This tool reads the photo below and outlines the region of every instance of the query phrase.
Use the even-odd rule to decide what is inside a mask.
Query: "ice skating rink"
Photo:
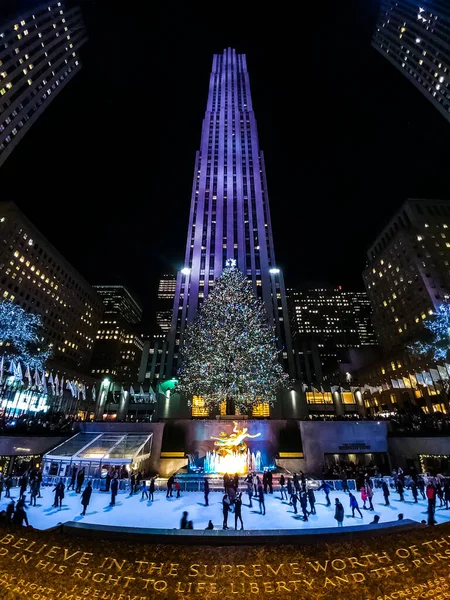
[[[26,511],[30,525],[39,529],[46,529],[68,521],[135,528],[178,529],[183,510],[188,512],[188,519],[193,521],[194,529],[205,529],[211,518],[215,529],[222,529],[222,493],[212,491],[209,496],[209,506],[205,508],[203,492],[184,492],[180,498],[173,497],[166,500],[166,492],[155,492],[153,503],[141,498],[140,492],[131,497],[127,492],[120,492],[116,498],[116,503],[114,507],[109,506],[110,494],[105,492],[93,492],[86,516],[82,517],[81,495],[72,491],[66,492],[62,507],[57,509],[52,507],[54,497],[51,486],[41,489],[42,498],[38,498],[36,507],[29,507],[29,493],[26,497],[27,504]],[[316,492],[316,515],[310,515],[308,521],[304,522],[299,514],[295,515],[293,508],[286,501],[281,499],[278,490],[272,494],[265,495],[266,516],[261,515],[259,511],[259,503],[252,499],[253,507],[248,508],[248,497],[244,492],[243,499],[242,515],[245,530],[282,529],[307,529],[336,527],[337,523],[334,519],[334,505],[336,496],[343,504],[345,512],[344,527],[370,523],[375,515],[380,515],[380,524],[397,520],[399,513],[403,513],[405,519],[411,519],[419,522],[427,519],[427,500],[419,500],[418,504],[414,504],[411,493],[405,490],[405,502],[399,501],[396,492],[390,494],[390,506],[384,506],[384,499],[380,491],[375,491],[373,501],[374,511],[363,510],[360,494],[356,494],[363,516],[362,520],[358,515],[352,518],[348,495],[342,492],[330,493],[331,506],[327,507],[323,492]],[[439,499],[437,499],[435,518],[438,524],[450,520],[450,511],[439,507]],[[234,513],[229,513],[228,524],[230,529],[234,528]],[[17,501],[19,494],[19,488],[12,488],[11,497]],[[0,502],[1,509],[5,509],[9,500],[3,496]]]

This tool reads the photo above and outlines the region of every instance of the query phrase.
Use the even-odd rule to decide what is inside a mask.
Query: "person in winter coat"
[[[244,528],[242,517],[242,497],[241,499],[242,493],[237,493],[234,505],[235,525],[235,530],[237,530],[237,524],[239,518],[241,525],[241,530],[245,529]]]
[[[308,520],[308,513],[307,508],[308,498],[306,492],[302,491],[300,494],[300,504],[302,509],[303,515],[303,520],[306,521]]]
[[[260,482],[258,488],[258,498],[260,509],[260,513],[264,515],[266,514],[265,507],[264,493],[263,486]]]
[[[397,490],[399,494],[399,499],[400,501],[404,501],[404,486],[400,478],[399,479],[397,483]]]
[[[264,471],[263,475],[263,479],[262,484],[263,482],[264,493],[267,494],[268,482],[268,472],[266,471]]]
[[[350,492],[349,491],[350,507],[352,510],[352,517],[355,517],[355,509],[359,514],[362,519],[363,517],[363,516],[359,508],[359,506],[356,497]]]
[[[169,477],[167,483],[167,491],[166,498],[172,497],[172,493],[174,481],[175,481],[175,477],[173,475]]]
[[[431,508],[432,509],[433,516],[434,514],[436,503],[436,489],[433,483],[430,482],[427,486],[426,491],[426,496],[428,500],[428,503],[429,513]]]
[[[83,507],[83,510],[81,514],[83,516],[87,515],[86,514],[86,510],[90,502],[90,500],[92,492],[92,485],[91,481],[88,481],[88,483],[82,494],[81,499],[81,503]]]
[[[0,471],[0,501],[2,496],[4,485],[4,478],[2,473]]]
[[[208,525],[205,529],[206,530],[213,530],[214,528],[214,524],[213,526],[212,520],[209,520]]]
[[[318,491],[323,490],[325,494],[327,502],[327,506],[330,506],[331,504],[330,497],[329,499],[329,494],[331,490],[331,488],[328,483],[326,483],[323,479],[322,482],[318,489]]]
[[[24,520],[28,528],[29,524],[27,516],[27,515],[24,508],[24,503],[19,500],[19,502],[18,502],[13,516],[12,521],[15,526],[19,527],[23,526]]]
[[[315,503],[316,501],[314,491],[312,488],[309,488],[307,492],[308,497],[310,505],[310,514],[316,514]]]
[[[183,511],[182,516],[180,523],[180,529],[187,529],[188,527],[188,513],[187,511]]]
[[[366,482],[365,487],[366,494],[367,500],[369,503],[369,510],[371,511],[375,510],[374,509],[372,501],[373,495],[373,491],[371,486],[369,482]]]
[[[444,504],[444,495],[443,488],[440,482],[436,486],[436,497],[439,498],[440,502],[440,505],[438,506],[442,507]]]
[[[287,501],[287,494],[285,486],[285,478],[283,474],[282,473],[279,480],[280,488],[281,500],[283,500],[285,495]]]
[[[11,476],[7,476],[5,480],[5,498],[10,498],[10,491],[13,485],[13,482]]]
[[[116,476],[112,481],[111,484],[110,488],[111,490],[111,499],[110,506],[114,506],[115,504],[115,499],[118,492],[118,480]]]
[[[249,508],[252,508],[253,483],[252,478],[252,477],[250,474],[246,477],[245,481],[247,488],[247,492],[249,499]]]
[[[349,492],[347,475],[345,471],[343,470],[342,470],[340,475],[342,484],[342,488],[345,493],[347,493]]]
[[[81,491],[82,486],[84,482],[85,476],[85,469],[83,468],[78,472],[77,477],[77,482],[76,493],[80,493]]]
[[[38,496],[39,490],[39,483],[37,479],[35,479],[31,485],[31,497],[30,506],[36,506],[36,497]]]
[[[204,481],[204,492],[205,506],[209,506],[209,493],[210,489],[208,477],[207,479],[205,476]]]
[[[25,495],[26,490],[28,483],[28,478],[26,474],[25,474],[20,478],[19,482],[20,488],[19,499],[23,498]]]
[[[335,503],[335,513],[334,517],[338,523],[338,527],[342,527],[343,526],[344,514],[344,510],[343,506],[339,500],[340,499],[336,498]]]
[[[55,491],[54,505],[52,505],[56,508],[61,508],[62,506],[62,501],[64,497],[65,486],[61,477],[60,480],[53,490],[54,493]]]
[[[445,484],[444,485],[444,494],[445,508],[447,509],[449,508],[450,496],[450,483],[446,480]]]
[[[410,485],[410,489],[412,493],[414,499],[414,503],[418,503],[418,492],[416,483],[412,480]]]
[[[228,529],[228,516],[230,509],[230,502],[227,494],[226,493],[223,497],[222,501],[223,519],[223,528],[224,530]]]
[[[292,502],[292,496],[294,492],[294,490],[292,482],[290,478],[288,478],[287,481],[287,493],[290,500],[290,505]]]
[[[176,498],[180,498],[181,486],[178,480],[176,480],[174,484],[175,489],[177,493],[176,496]]]
[[[273,494],[273,476],[271,471],[269,471],[267,475],[267,480],[270,494]]]
[[[258,481],[259,479],[255,472],[253,472],[252,482],[253,482],[254,491],[254,495],[256,498],[258,491]]]
[[[77,468],[75,465],[73,465],[72,470],[70,483],[68,487],[67,486],[67,491],[71,490],[69,489],[75,490],[75,485],[77,474],[78,469]]]
[[[367,509],[366,505],[367,499],[366,489],[363,485],[360,489],[361,497],[362,502],[363,500],[363,509]]]
[[[129,495],[131,496],[134,494],[135,490],[136,481],[136,477],[134,473],[132,473],[130,479],[130,488]]]
[[[149,489],[149,499],[150,501],[154,501],[155,482],[155,478],[153,477],[150,482]]]
[[[239,476],[237,472],[234,476],[233,481],[233,485],[235,492],[237,492],[239,487]]]
[[[291,496],[291,503],[294,509],[294,513],[297,514],[297,503],[299,500],[299,499],[296,492],[294,490]]]
[[[148,491],[146,483],[147,482],[143,479],[142,478],[141,485],[141,499],[144,499],[144,495],[147,499],[149,498]]]
[[[298,477],[299,476],[295,473],[294,472],[293,479],[293,484],[296,492],[299,493],[300,491],[300,483]]]
[[[417,480],[417,486],[422,496],[422,500],[426,498],[425,493],[425,483],[423,478],[422,477],[418,477]]]
[[[11,524],[15,508],[15,502],[16,501],[12,500],[11,501],[7,506],[6,511],[6,523],[8,529],[10,525]]]
[[[385,505],[388,506],[390,505],[389,501],[390,491],[386,481],[383,480],[382,483],[382,491],[385,501]]]

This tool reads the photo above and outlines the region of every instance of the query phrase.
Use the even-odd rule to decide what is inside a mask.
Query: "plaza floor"
[[[52,507],[54,495],[51,487],[42,489],[42,498],[38,498],[36,508],[27,506],[26,510],[30,525],[39,529],[46,529],[68,521],[82,522],[87,524],[118,525],[122,527],[168,529],[178,528],[183,510],[188,511],[188,519],[193,521],[194,529],[205,529],[210,518],[216,529],[222,529],[222,493],[211,492],[209,498],[209,506],[205,507],[203,494],[198,492],[186,492],[179,498],[174,497],[167,499],[164,492],[155,492],[153,503],[142,499],[140,493],[130,497],[126,491],[118,494],[115,507],[109,506],[110,494],[103,492],[94,492],[85,517],[80,515],[82,510],[80,495],[72,491],[66,493],[62,507],[57,509]],[[399,513],[403,513],[405,519],[410,519],[419,522],[427,518],[427,500],[419,500],[418,504],[414,504],[411,494],[406,493],[404,502],[399,501],[396,493],[391,494],[389,506],[385,506],[383,497],[378,490],[373,499],[374,511],[364,510],[358,496],[363,519],[358,516],[352,519],[348,496],[343,493],[330,493],[332,505],[327,507],[323,492],[316,492],[316,515],[310,515],[308,521],[304,522],[285,501],[281,501],[279,493],[265,495],[266,516],[261,515],[259,511],[259,503],[253,500],[253,508],[248,508],[248,496],[243,494],[244,502],[242,513],[245,530],[280,529],[309,529],[329,527],[336,527],[334,516],[334,504],[336,496],[340,499],[345,509],[344,526],[366,524],[372,521],[375,514],[380,516],[380,522],[388,522],[397,521]],[[435,518],[438,523],[450,521],[450,510],[437,507]],[[3,496],[0,502],[0,509],[5,509],[9,500]],[[12,488],[11,497],[18,500],[18,488]],[[228,523],[230,528],[234,527],[234,515],[230,513]]]

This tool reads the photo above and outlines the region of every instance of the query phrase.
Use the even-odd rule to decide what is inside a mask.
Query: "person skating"
[[[290,501],[289,504],[292,504],[292,496],[294,492],[294,488],[292,482],[290,478],[288,478],[287,481],[287,493]]]
[[[348,482],[346,472],[343,470],[342,470],[340,475],[342,484],[342,488],[345,493],[349,493]]]
[[[223,528],[224,530],[228,529],[228,516],[230,509],[230,502],[227,494],[226,493],[223,497],[222,501],[223,519]]]
[[[303,520],[306,521],[308,520],[308,513],[307,508],[308,498],[306,492],[302,491],[300,494],[300,505],[302,509],[303,515]]]
[[[154,500],[155,483],[155,479],[153,476],[150,481],[149,490],[149,500],[153,502]]]
[[[268,471],[267,478],[268,485],[270,494],[273,494],[273,476],[271,471]]]
[[[264,493],[267,494],[268,482],[268,472],[265,470],[263,474],[263,483]]]
[[[110,490],[110,485],[113,474],[113,473],[112,469],[109,469],[106,474],[105,481],[106,484],[105,489],[105,490],[108,494]]]
[[[78,473],[77,476],[77,480],[76,493],[80,493],[81,491],[82,486],[84,482],[85,476],[85,469],[83,468],[81,468]]]
[[[227,494],[228,490],[229,486],[230,488],[229,482],[229,478],[230,480],[228,473],[225,473],[223,477],[224,493]]]
[[[288,498],[287,497],[287,494],[285,486],[285,478],[283,474],[282,473],[279,480],[280,488],[281,500],[283,500],[285,496],[287,501]]]
[[[389,488],[385,480],[383,480],[382,483],[382,491],[385,501],[385,506],[389,506],[390,504],[389,500],[390,492]]]
[[[11,524],[15,508],[15,501],[11,500],[6,509],[6,517],[7,529]]]
[[[291,503],[294,509],[294,513],[297,514],[297,503],[299,500],[299,498],[294,489],[291,496]]]
[[[4,478],[2,473],[0,471],[0,501],[2,496],[4,485]]]
[[[372,501],[373,495],[373,491],[371,486],[369,482],[367,481],[365,485],[366,496],[369,503],[369,509],[370,511],[374,511],[373,503]]]
[[[130,487],[129,496],[131,496],[134,494],[135,490],[136,481],[136,477],[134,473],[132,473],[130,479]]]
[[[447,509],[449,508],[450,496],[450,483],[446,479],[444,486],[444,494],[445,508]]]
[[[88,483],[81,496],[81,503],[83,507],[83,510],[81,514],[83,516],[87,515],[86,514],[86,510],[90,502],[90,500],[92,492],[92,484],[90,480],[89,479]]]
[[[26,492],[26,490],[28,483],[28,479],[26,475],[27,474],[23,474],[19,481],[20,491],[19,495],[19,499],[23,498]]]
[[[57,508],[61,508],[62,506],[62,501],[64,497],[64,494],[65,486],[61,477],[60,480],[53,490],[55,493],[54,503],[53,507]]]
[[[38,498],[42,498],[40,491],[42,483],[42,472],[43,471],[39,470],[36,478],[38,482]]]
[[[258,485],[258,498],[260,509],[260,514],[266,515],[265,506],[264,493],[263,486],[260,482]]]
[[[240,521],[241,525],[241,530],[245,529],[244,528],[242,517],[242,493],[237,493],[234,505],[235,526],[235,530],[237,530],[237,524],[238,520]]]
[[[310,513],[312,514],[316,514],[315,503],[316,501],[314,491],[312,488],[309,488],[307,492],[308,498],[310,505]]]
[[[180,498],[181,488],[181,486],[178,480],[175,480],[174,485],[176,492],[176,498]]]
[[[436,486],[436,497],[439,498],[440,502],[440,507],[444,506],[444,495],[443,488],[440,482]]]
[[[187,511],[183,511],[182,516],[180,523],[180,529],[188,529],[188,513]]]
[[[74,465],[72,468],[71,478],[69,486],[67,487],[67,491],[71,490],[69,489],[75,490],[75,486],[78,468]]]
[[[141,499],[144,499],[144,495],[147,499],[149,498],[148,491],[146,483],[147,482],[143,479],[142,478],[141,485]]]
[[[13,481],[11,477],[12,476],[7,476],[5,480],[5,498],[10,498],[10,491],[13,485]]]
[[[136,487],[136,491],[141,488],[141,484],[143,477],[143,476],[141,472],[142,471],[138,471],[138,473],[136,479],[136,484],[135,482]]]
[[[249,508],[252,508],[252,504],[253,488],[252,476],[250,474],[246,477],[245,481],[247,488],[247,492],[249,499]]]
[[[211,520],[209,520],[208,525],[205,529],[206,530],[213,530],[214,528],[214,526]]]
[[[414,503],[418,503],[418,492],[416,483],[413,481],[411,481],[410,488],[414,499]]]
[[[337,497],[335,500],[335,513],[334,517],[338,523],[338,527],[342,527],[343,526],[344,514],[344,510],[343,506]]]
[[[174,475],[172,475],[168,478],[167,485],[167,489],[166,498],[172,497],[173,490],[173,486],[175,479]]]
[[[378,515],[374,515],[374,518],[372,522],[369,523],[371,524],[378,524],[380,520],[380,516]]]
[[[300,490],[300,484],[297,473],[294,473],[293,478],[293,482],[294,488],[297,494],[299,494]]]
[[[417,480],[417,486],[422,496],[422,499],[426,499],[425,490],[425,483],[423,478],[422,477],[418,477]]]
[[[209,506],[209,495],[210,489],[208,477],[207,479],[205,476],[204,481],[204,492],[205,506]]]
[[[14,512],[12,519],[13,524],[17,527],[19,527],[23,526],[24,520],[28,528],[29,524],[23,501],[19,501]]]
[[[325,494],[327,503],[327,507],[331,505],[330,497],[329,499],[329,494],[331,490],[331,488],[328,483],[324,480],[322,480],[322,482],[318,489],[318,491],[323,490]]]
[[[256,497],[258,492],[257,491],[258,485],[258,481],[259,479],[256,473],[257,472],[253,472],[252,480],[254,491],[254,496]]]
[[[111,499],[110,506],[115,506],[115,499],[117,495],[118,491],[118,481],[117,477],[113,477],[115,478],[112,480],[110,488],[111,492]]]
[[[235,473],[233,480],[233,486],[236,493],[237,493],[239,486],[239,477],[238,473]]]
[[[433,483],[431,482],[427,485],[426,492],[426,496],[428,500],[428,510],[429,516],[431,513],[434,521],[434,515],[436,503],[436,489]]]
[[[31,485],[30,496],[31,500],[30,502],[30,506],[36,506],[36,499],[38,495],[39,489],[39,483],[37,479],[34,479],[33,483]]]
[[[397,482],[397,490],[399,495],[399,499],[400,501],[404,501],[404,486],[400,478]]]
[[[356,497],[350,492],[349,491],[350,507],[352,510],[352,517],[355,517],[355,509],[359,514],[362,519],[363,517],[363,516],[359,508],[359,506]]]

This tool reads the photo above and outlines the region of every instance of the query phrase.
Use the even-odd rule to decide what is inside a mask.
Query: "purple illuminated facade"
[[[288,314],[283,277],[275,259],[263,152],[259,148],[256,118],[253,111],[246,57],[229,48],[219,55],[214,55],[206,113],[203,122],[200,150],[196,153],[195,168],[184,267],[178,274],[171,328],[161,367],[162,379],[176,374],[178,353],[186,326],[195,316],[198,306],[222,271],[228,259],[235,260],[238,268],[249,277],[257,294],[263,301],[274,324],[286,371],[293,375],[293,362]]]

